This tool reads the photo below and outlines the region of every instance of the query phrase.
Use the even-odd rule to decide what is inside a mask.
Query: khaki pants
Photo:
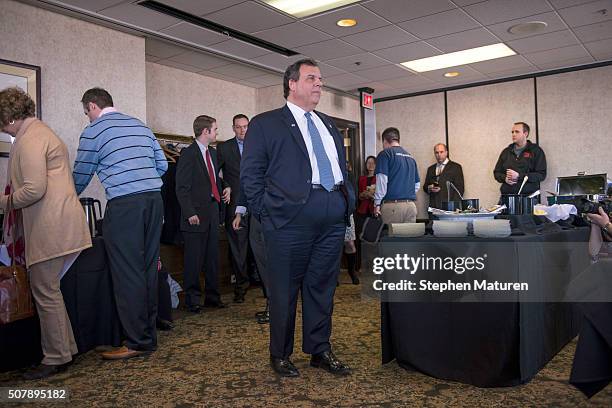
[[[72,355],[77,354],[78,350],[74,338],[69,318],[67,314],[60,286],[59,274],[63,267],[66,257],[62,256],[31,265],[29,269],[31,289],[39,317],[41,330],[41,343],[44,356],[42,363],[48,365],[58,365],[66,363],[72,360]]]
[[[382,219],[385,224],[398,223],[412,223],[416,222],[417,209],[415,203],[412,201],[405,201],[401,202],[384,202],[381,208],[381,213]]]

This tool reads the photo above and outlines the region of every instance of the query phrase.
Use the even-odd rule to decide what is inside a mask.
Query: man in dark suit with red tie
[[[176,169],[176,193],[181,209],[181,222],[180,226],[184,240],[184,280],[185,300],[188,310],[194,313],[200,313],[201,290],[199,277],[200,271],[204,268],[205,278],[205,307],[221,308],[225,306],[221,300],[218,288],[218,242],[219,208],[221,200],[229,202],[231,189],[226,186],[221,195],[222,181],[218,175],[217,157],[215,149],[208,145],[216,140],[217,128],[216,119],[202,114],[194,120],[193,126],[195,137],[195,142],[182,150]]]
[[[320,70],[314,60],[300,60],[287,68],[284,77],[284,93],[287,103],[284,107],[258,115],[250,122],[241,163],[241,181],[251,214],[261,221],[264,236],[268,265],[267,271],[270,308],[270,356],[272,368],[279,376],[294,377],[300,374],[290,359],[293,349],[297,297],[301,291],[303,322],[303,351],[311,356],[310,365],[340,375],[348,375],[351,369],[333,354],[330,342],[333,301],[348,215],[354,210],[355,193],[347,177],[342,137],[329,117],[314,110],[320,99],[322,83]]]

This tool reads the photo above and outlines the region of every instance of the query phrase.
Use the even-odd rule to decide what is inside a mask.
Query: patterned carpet
[[[612,385],[588,402],[568,381],[576,342],[569,343],[529,384],[510,388],[482,389],[463,384],[439,380],[400,368],[395,362],[381,367],[380,354],[379,306],[377,302],[361,299],[359,287],[348,284],[346,277],[338,289],[334,317],[333,344],[337,355],[353,367],[355,373],[351,377],[337,378],[323,371],[308,367],[308,357],[301,352],[300,335],[298,331],[293,360],[302,373],[298,379],[276,379],[268,365],[268,326],[256,324],[254,314],[264,303],[260,290],[249,291],[246,303],[239,305],[231,304],[226,310],[207,310],[199,315],[189,315],[179,311],[175,331],[159,333],[159,350],[149,357],[115,362],[104,362],[94,350],[80,357],[68,371],[43,381],[26,383],[20,380],[20,372],[0,373],[0,386],[65,387],[70,390],[70,407],[328,407],[405,407],[412,406],[435,407],[520,407],[597,407],[612,406]],[[40,406],[67,405],[45,403]]]

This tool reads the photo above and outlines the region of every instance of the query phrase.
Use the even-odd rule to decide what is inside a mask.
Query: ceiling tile
[[[172,60],[167,59],[165,60],[160,60],[155,63],[159,64],[179,69],[190,72],[196,73],[202,71],[202,69],[198,67],[196,67],[189,65],[176,62]]]
[[[586,43],[585,46],[594,57],[598,60],[603,60],[612,59],[612,39],[610,38],[604,40]]]
[[[487,74],[519,69],[531,69],[535,68],[532,64],[519,55],[515,55],[502,58],[470,64],[471,67],[482,73]]]
[[[251,78],[265,75],[270,73],[266,71],[249,66],[241,64],[231,64],[226,66],[210,69],[209,71],[218,73],[223,75],[227,75],[234,78],[241,79],[247,79]]]
[[[460,8],[451,10],[424,17],[397,24],[413,34],[422,39],[432,38],[476,28],[481,26],[464,12]]]
[[[234,5],[242,2],[245,0],[208,0],[204,1],[182,0],[157,0],[160,2],[170,6],[194,15],[199,16],[217,11]]]
[[[487,0],[454,0],[454,2],[457,6],[462,7],[469,5],[486,1]]]
[[[475,29],[427,40],[427,43],[438,48],[445,53],[463,50],[488,45],[500,42],[498,38],[491,34],[485,28],[478,28],[480,29]]]
[[[238,83],[240,80],[237,78],[232,77],[228,75],[210,71],[202,71],[198,74],[205,76],[231,82]]]
[[[576,27],[595,23],[612,19],[612,0],[601,0],[559,10],[559,13],[566,23],[571,27]],[[609,11],[605,14],[600,12],[600,11],[606,9]]]
[[[312,17],[301,20],[305,23],[320,30],[337,37],[348,35],[381,27],[388,25],[387,21],[364,7],[357,5],[344,8],[329,13],[325,13]],[[350,19],[356,19],[357,23],[354,27],[340,27],[335,23],[341,19]]]
[[[389,25],[387,26],[364,32],[344,37],[342,39],[367,51],[372,51],[380,49],[418,41],[418,38],[398,27],[393,25]]]
[[[591,42],[605,39],[612,38],[612,20],[598,23],[574,28],[573,31],[582,42]]]
[[[159,58],[167,58],[183,53],[187,51],[185,48],[172,44],[150,38],[145,38],[145,53],[149,55],[155,56]]]
[[[389,62],[370,53],[366,53],[325,61],[328,64],[348,72],[352,72],[372,68],[389,64]]]
[[[289,57],[276,53],[270,53],[259,57],[253,58],[252,57],[252,61],[262,65],[281,70],[284,72],[287,67],[297,61],[306,57],[300,54],[293,56]]]
[[[393,62],[399,63],[440,54],[441,53],[425,42],[422,41],[409,44],[397,46],[381,50],[375,51],[374,54]]]
[[[99,13],[102,15],[143,28],[156,31],[173,25],[179,23],[180,20],[148,9],[144,7],[129,3],[125,4],[122,4],[105,9]]]
[[[547,12],[552,10],[546,0],[490,0],[488,1],[467,6],[464,9],[474,18],[484,25],[489,25],[501,22],[541,13]]]
[[[504,22],[488,26],[486,27],[501,39],[501,40],[506,41],[538,35],[544,34],[548,32],[552,32],[567,29],[567,25],[563,22],[556,12],[549,12]],[[534,34],[518,35],[509,33],[508,29],[520,23],[535,22],[536,21],[545,22],[548,26],[539,32]]]
[[[160,60],[161,58],[152,55],[146,54],[145,55],[145,61],[150,62],[155,62]]]
[[[381,82],[374,82],[370,81],[367,83],[367,87],[369,87],[375,90],[375,92],[373,93],[391,90],[394,88]]]
[[[252,33],[287,24],[296,21],[285,15],[275,11],[263,5],[252,1],[248,1],[222,10],[211,14],[207,14],[203,17],[207,19],[245,33]]]
[[[560,31],[549,33],[507,42],[508,47],[509,46],[518,53],[523,54],[533,52],[541,51],[578,44],[578,42],[573,34],[569,29]]]
[[[573,6],[586,3],[593,1],[594,0],[549,0],[552,5],[557,9],[559,9]]]
[[[319,62],[318,65],[320,69],[322,77],[323,77],[323,82],[325,82],[328,77],[334,76],[346,73],[348,72],[346,71],[333,66],[322,63]]]
[[[405,88],[417,86],[430,85],[435,84],[431,80],[425,77],[418,75],[412,74],[412,75],[404,77],[386,80],[380,81],[384,84],[390,87],[395,88]]]
[[[159,31],[164,34],[166,34],[180,40],[182,40],[196,44],[203,45],[209,45],[225,41],[229,38],[228,37],[206,29],[186,22],[181,23],[176,25]]]
[[[230,64],[231,62],[227,60],[219,58],[215,56],[208,54],[193,51],[189,51],[172,57],[169,59],[178,63],[199,67],[201,70],[214,68]]]
[[[353,89],[357,85],[368,81],[368,79],[359,76],[351,73],[343,74],[327,78],[324,85],[337,88],[344,90],[348,90]]]
[[[227,41],[209,46],[209,48],[234,56],[238,58],[249,59],[265,55],[270,52],[269,50],[252,45],[235,39],[232,39]]]
[[[542,70],[546,70],[566,68],[581,65],[588,64],[594,62],[591,57],[583,57],[581,58],[552,62],[544,63],[537,66]]]
[[[105,9],[123,2],[125,0],[65,0],[61,2],[69,5],[91,11],[99,11]]]
[[[319,42],[332,38],[331,36],[311,27],[299,22],[297,22],[278,27],[254,33],[253,35],[257,37],[275,44],[290,48]]]
[[[401,1],[393,0],[375,0],[362,5],[367,8],[392,22],[399,22],[417,18],[428,15],[456,8],[449,0],[430,0],[426,1],[418,0],[405,0]]]
[[[363,51],[356,47],[338,39],[333,39],[318,43],[295,48],[295,51],[315,59],[324,61],[325,60],[362,53]]]
[[[516,68],[498,72],[486,74],[489,78],[494,79],[508,78],[517,76],[530,74],[538,71],[539,69],[532,65],[530,67]]]
[[[236,83],[247,86],[253,88],[261,88],[266,87],[266,85],[262,85],[251,81],[249,80],[238,80],[240,81],[236,81]]]
[[[581,45],[574,45],[572,46],[566,47],[545,51],[527,54],[523,56],[536,66],[563,61],[588,57],[587,53]]]
[[[371,80],[378,81],[397,78],[411,76],[415,74],[397,65],[385,65],[387,66],[378,67],[360,71],[354,73]]]

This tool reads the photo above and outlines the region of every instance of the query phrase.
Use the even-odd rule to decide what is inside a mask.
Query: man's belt
[[[383,200],[383,203],[401,203],[414,202],[415,200],[406,199],[402,199],[400,200]]]
[[[312,189],[320,189],[328,191],[322,185],[318,184],[312,184]],[[342,184],[335,184],[330,191],[338,191],[340,188]]]

